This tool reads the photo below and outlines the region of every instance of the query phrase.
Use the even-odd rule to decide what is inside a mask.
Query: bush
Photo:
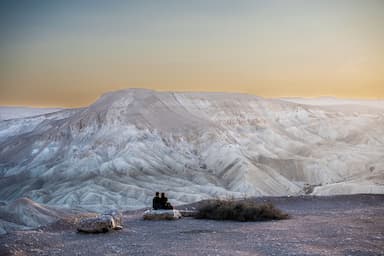
[[[203,219],[224,220],[247,221],[257,221],[276,220],[287,219],[289,215],[284,213],[283,212],[270,203],[257,204],[254,202],[243,200],[239,201],[233,200],[209,200],[202,203],[197,212],[196,218]]]

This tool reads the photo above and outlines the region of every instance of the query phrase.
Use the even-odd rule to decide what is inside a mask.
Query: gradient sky
[[[60,106],[71,107],[88,105],[104,92],[124,88],[150,88],[160,90],[185,91],[213,91],[244,92],[266,97],[296,96],[305,97],[332,96],[347,98],[384,98],[384,1],[365,0],[273,1],[182,0],[92,1],[11,0],[0,2],[0,105]]]

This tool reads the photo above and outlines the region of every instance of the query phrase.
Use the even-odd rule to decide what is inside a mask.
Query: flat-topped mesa
[[[72,118],[71,126],[74,131],[79,130],[83,130],[88,126],[92,131],[94,127],[109,129],[122,128],[129,126],[134,126],[143,129],[154,129],[166,132],[174,132],[186,129],[198,129],[207,128],[207,124],[215,125],[203,117],[190,112],[178,99],[173,92],[158,92],[150,90],[140,89],[129,89],[105,94],[88,108],[78,113]]]
[[[152,90],[142,89],[128,89],[104,94],[94,103],[87,108],[77,112],[70,120],[70,129],[75,136],[82,132],[90,133],[95,132],[95,129],[113,129],[134,126],[140,129],[156,130],[161,132],[170,133],[183,133],[193,131],[199,131],[211,129],[220,130],[220,126],[224,125],[237,126],[246,124],[261,127],[265,127],[265,119],[260,111],[269,107],[262,98],[249,94],[207,93],[181,92],[177,93],[173,92],[160,92]],[[289,105],[290,103],[280,102],[273,107],[274,108],[280,105]]]

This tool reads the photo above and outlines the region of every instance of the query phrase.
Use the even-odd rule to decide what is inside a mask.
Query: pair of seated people
[[[165,195],[165,193],[161,193],[161,197],[159,196],[160,194],[159,192],[156,192],[156,194],[154,198],[153,199],[153,209],[156,210],[166,210],[173,209],[173,206],[168,202],[168,198]]]

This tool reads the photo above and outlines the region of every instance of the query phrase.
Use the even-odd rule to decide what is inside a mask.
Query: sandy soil
[[[141,211],[124,213],[124,229],[103,234],[80,234],[75,231],[74,226],[62,221],[43,228],[26,231],[19,231],[6,235],[0,236],[0,255],[189,255],[320,255],[354,255],[359,256],[384,255],[384,195],[353,195],[353,196],[270,198],[254,199],[258,201],[271,201],[281,209],[289,213],[291,218],[287,220],[263,222],[243,222],[198,220],[191,218],[186,218],[176,221],[145,221],[141,219]]]

